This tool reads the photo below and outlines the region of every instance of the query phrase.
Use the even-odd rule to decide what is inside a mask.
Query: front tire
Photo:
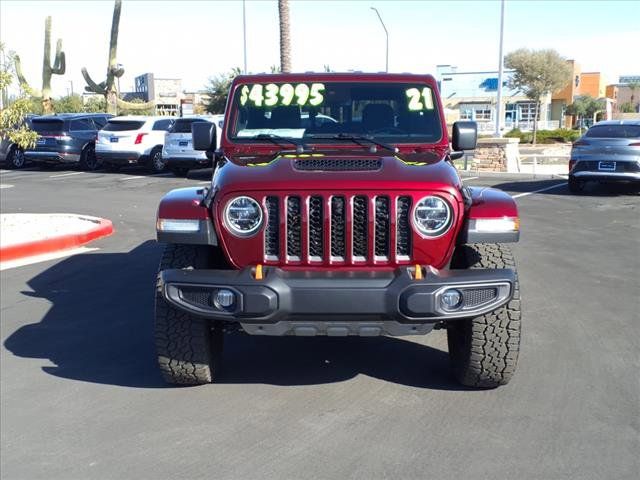
[[[521,304],[518,278],[516,274],[513,297],[507,304],[492,312],[474,318],[450,321],[447,327],[447,332],[450,360],[455,376],[461,384],[471,387],[492,388],[507,384],[512,377],[516,369],[520,345],[521,329]],[[459,246],[454,254],[455,268],[509,268],[516,269],[514,258],[509,247],[503,244],[475,244]]]
[[[10,149],[6,159],[8,168],[13,169],[19,169],[23,168],[26,162],[24,156],[24,152],[21,148],[14,144]]]
[[[156,286],[155,307],[155,341],[159,367],[164,378],[169,383],[183,385],[199,385],[213,382],[218,369],[219,359],[222,350],[223,330],[219,327],[213,328],[211,323],[205,319],[196,317],[176,308],[166,301],[162,292],[159,272]],[[211,247],[206,246],[170,244],[166,246],[158,271],[169,269],[185,269],[206,268],[212,265]]]

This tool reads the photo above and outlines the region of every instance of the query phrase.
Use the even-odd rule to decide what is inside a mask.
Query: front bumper
[[[390,271],[287,271],[268,266],[262,280],[255,280],[253,268],[236,271],[214,270],[166,270],[161,272],[162,291],[166,300],[184,311],[214,320],[237,321],[247,333],[259,335],[291,335],[308,336],[319,335],[342,336],[349,335],[372,336],[384,334],[403,335],[427,333],[439,321],[473,317],[492,311],[507,303],[512,297],[515,280],[515,272],[508,269],[463,270],[437,270],[427,267],[421,280],[414,279],[414,268],[408,267]],[[450,287],[461,291],[464,301],[459,310],[446,312],[441,305],[441,294]],[[231,290],[235,295],[233,306],[226,308],[216,306],[215,295],[221,289]]]
[[[65,163],[77,163],[80,159],[80,153],[74,153],[50,151],[30,151],[28,150],[24,152],[25,159],[38,163],[62,164]]]
[[[147,162],[149,156],[143,153],[134,151],[100,151],[96,150],[96,157],[99,162],[106,164],[120,165],[141,164]]]

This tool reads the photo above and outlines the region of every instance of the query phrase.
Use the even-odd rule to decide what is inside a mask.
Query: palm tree
[[[289,6],[287,0],[278,0],[278,6],[280,26],[280,50],[281,72],[286,73],[291,72],[291,58],[290,35]]]

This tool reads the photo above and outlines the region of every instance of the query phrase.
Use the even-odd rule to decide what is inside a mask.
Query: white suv
[[[169,169],[177,176],[186,176],[190,168],[202,168],[211,166],[212,161],[205,152],[192,150],[191,124],[197,122],[209,122],[214,124],[217,131],[218,147],[224,119],[224,115],[194,115],[176,119],[166,138],[162,154],[164,161]]]
[[[125,165],[138,164],[144,165],[153,172],[158,173],[163,171],[166,165],[162,157],[162,150],[167,132],[171,127],[175,119],[170,117],[154,116],[124,116],[111,118],[108,122],[98,133],[95,146],[95,152],[97,160],[110,170],[114,171]]]

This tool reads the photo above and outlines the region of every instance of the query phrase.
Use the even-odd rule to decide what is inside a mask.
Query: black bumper
[[[141,154],[138,152],[100,152],[96,151],[96,157],[99,162],[105,164],[126,166],[124,165],[139,164],[144,164],[148,162],[149,156],[145,154]]]
[[[384,323],[393,322],[397,327],[436,323],[442,320],[472,317],[495,310],[511,300],[516,274],[509,269],[461,270],[431,271],[428,267],[422,280],[413,279],[413,268],[400,268],[394,271],[377,272],[347,271],[286,271],[276,268],[265,268],[264,280],[256,280],[252,268],[240,271],[208,270],[166,270],[161,272],[162,289],[166,300],[181,309],[193,314],[216,320],[238,321],[248,333],[278,335],[287,334],[326,333],[327,324],[349,334],[354,334],[354,325]],[[462,293],[463,305],[457,311],[445,311],[441,304],[441,295],[447,288],[456,288]],[[220,289],[231,290],[236,295],[233,305],[225,309],[216,305],[215,296]],[[400,334],[416,333],[409,331]]]
[[[194,169],[212,167],[212,159],[189,158],[171,157],[167,158],[163,158],[168,168],[173,168],[171,167]]]

